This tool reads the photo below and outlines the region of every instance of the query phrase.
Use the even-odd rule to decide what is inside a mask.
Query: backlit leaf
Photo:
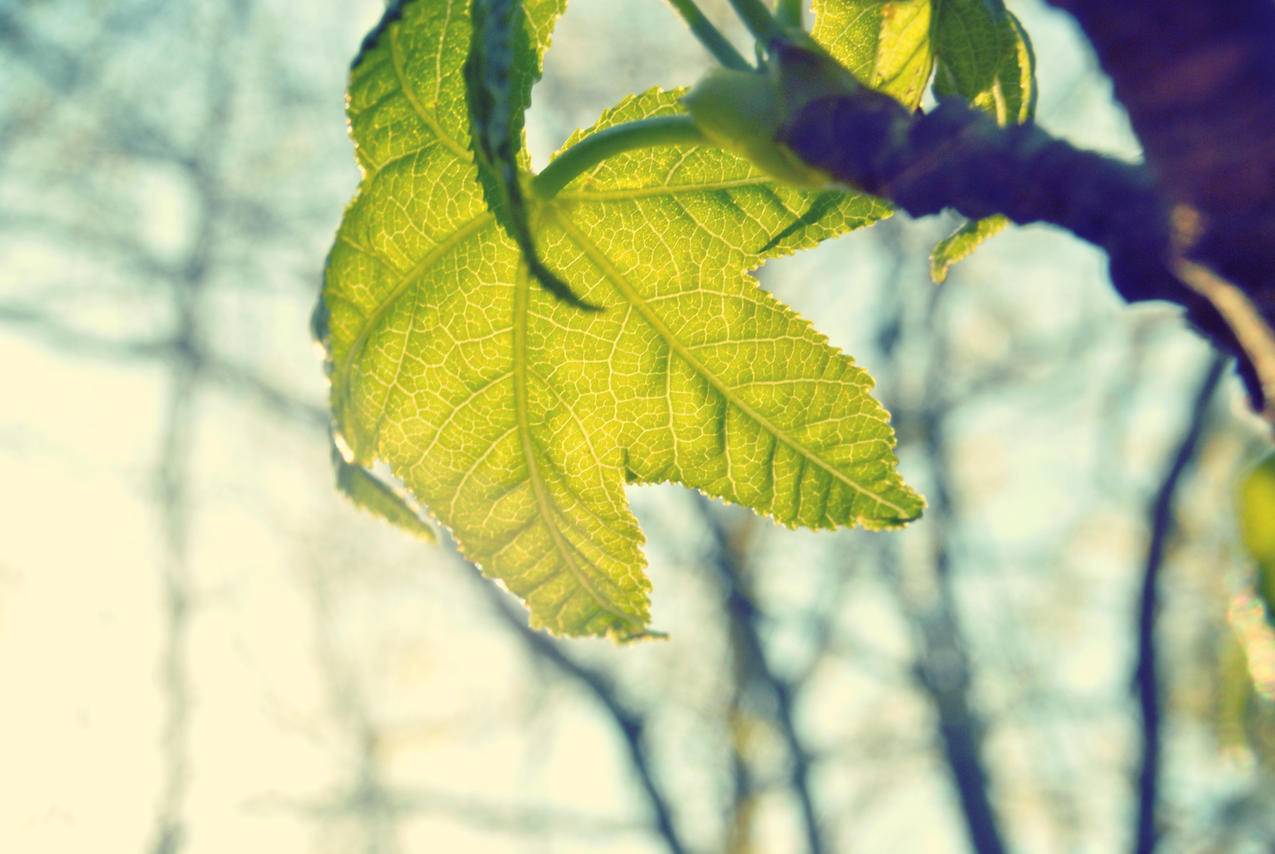
[[[455,537],[466,555],[528,603],[533,623],[559,633],[635,637],[647,632],[649,605],[640,532],[623,493],[625,482],[674,481],[747,506],[792,526],[894,528],[920,515],[923,501],[897,477],[889,417],[870,395],[871,378],[747,275],[765,260],[874,221],[887,213],[884,204],[847,193],[833,203],[769,179],[746,161],[708,146],[670,145],[622,154],[579,176],[549,203],[528,197],[528,222],[544,261],[601,313],[582,312],[533,285],[521,253],[488,207],[473,155],[462,73],[471,33],[466,0],[410,1],[367,47],[352,72],[348,112],[364,181],[347,211],[328,261],[319,327],[328,349],[334,426],[359,467],[381,461]],[[624,121],[678,112],[678,93],[652,91],[623,101],[586,134]],[[527,3],[527,26],[539,57],[559,6]],[[775,240],[818,203],[818,219]]]
[[[864,83],[892,95],[912,110],[919,105],[934,68],[934,55],[931,33],[935,5],[934,0],[814,0],[813,6],[815,18],[812,34],[836,59]]]
[[[344,460],[335,445],[331,450],[337,488],[354,504],[370,514],[390,523],[427,542],[435,542],[437,538],[434,532],[411,504],[409,499],[394,488],[360,466],[351,464]]]

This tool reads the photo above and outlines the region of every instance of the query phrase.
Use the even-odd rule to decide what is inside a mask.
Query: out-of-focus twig
[[[731,537],[706,500],[699,496],[700,515],[712,538],[711,566],[724,593],[726,612],[734,630],[735,654],[744,660],[744,671],[773,697],[775,721],[792,764],[791,783],[801,811],[803,832],[808,850],[813,854],[819,854],[826,849],[812,792],[810,755],[799,734],[793,712],[794,686],[774,670],[768,659],[759,628],[760,615],[753,599],[744,587],[739,554],[732,548]]]
[[[1158,840],[1157,813],[1159,790],[1161,750],[1161,698],[1158,672],[1155,624],[1158,608],[1158,584],[1167,549],[1175,527],[1174,509],[1177,492],[1207,428],[1212,400],[1224,373],[1226,359],[1216,355],[1211,361],[1192,401],[1187,428],[1171,459],[1157,489],[1149,512],[1151,527],[1137,607],[1137,656],[1134,677],[1141,720],[1141,754],[1138,775],[1138,800],[1134,833],[1134,848],[1140,854],[1148,854],[1155,849]]]
[[[184,846],[184,810],[190,775],[189,726],[191,683],[188,648],[193,591],[189,571],[189,467],[197,419],[195,413],[200,375],[199,349],[202,338],[203,293],[207,285],[217,250],[222,161],[226,144],[235,84],[231,71],[234,62],[225,51],[247,12],[247,0],[237,0],[226,8],[210,36],[216,48],[204,72],[205,112],[198,144],[191,153],[189,175],[197,206],[193,235],[170,292],[174,316],[174,327],[167,414],[158,467],[160,513],[166,551],[163,569],[165,641],[162,657],[161,685],[166,697],[161,789],[150,849],[155,854],[174,854]]]
[[[503,593],[494,585],[481,577],[476,568],[457,557],[464,575],[474,581],[490,603],[501,623],[519,639],[528,652],[580,686],[602,707],[624,740],[631,764],[651,812],[655,829],[671,854],[681,854],[687,849],[674,824],[671,805],[658,780],[644,741],[644,734],[647,726],[645,717],[622,701],[607,677],[602,673],[567,656],[550,637],[529,627],[523,614],[516,612]]]
[[[903,579],[898,542],[889,539],[880,543],[881,569],[893,587],[904,614],[912,625],[919,645],[914,666],[918,682],[936,712],[939,745],[958,799],[970,844],[975,851],[996,854],[1006,850],[1000,821],[990,795],[991,782],[982,756],[985,725],[971,698],[973,676],[953,586],[952,531],[957,522],[946,428],[952,402],[945,392],[951,363],[946,326],[937,311],[952,290],[951,285],[929,291],[928,305],[918,313],[903,298],[906,266],[900,262],[904,248],[897,244],[890,249],[898,256],[885,290],[889,300],[883,309],[884,327],[893,331],[879,340],[892,379],[882,383],[906,390],[904,378],[909,372],[907,344],[918,335],[926,338],[927,366],[920,389],[891,405],[899,437],[916,437],[925,450],[931,476],[927,494],[928,504],[923,525],[929,528],[931,559],[922,585],[910,585]]]

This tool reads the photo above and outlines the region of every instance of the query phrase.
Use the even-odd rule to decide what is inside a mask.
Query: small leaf
[[[932,251],[930,257],[930,272],[932,280],[937,283],[943,282],[952,266],[972,254],[981,243],[1003,230],[1010,222],[999,214],[978,220],[966,220],[950,235],[939,242]]]
[[[1258,564],[1258,591],[1266,607],[1268,617],[1275,620],[1275,453],[1265,459],[1242,483],[1240,495],[1240,524],[1243,543]]]
[[[1026,32],[1000,0],[946,0],[941,4],[935,38],[937,61],[934,88],[938,96],[956,96],[993,117],[1002,126],[1027,122],[1034,116],[1036,93],[1034,73],[1034,58]],[[974,222],[966,221],[952,234],[938,243],[930,255],[931,276],[936,283],[944,281],[951,267],[971,254],[984,241],[1004,229],[1009,221],[1001,216],[993,216]]]
[[[407,497],[360,466],[346,462],[334,443],[332,450],[332,460],[338,489],[359,508],[400,528],[410,534],[427,542],[437,542],[436,534],[412,505]]]
[[[993,117],[1002,126],[1024,123],[1034,116],[1036,93],[1034,71],[1035,61],[1027,35],[1018,19],[1004,7],[1000,0],[945,0],[941,7],[935,38],[937,65],[934,88],[938,96],[956,96]]]
[[[935,0],[813,0],[815,20],[811,35],[864,84],[891,95],[910,109],[916,109],[934,70],[934,55],[931,34]]]
[[[527,222],[545,261],[603,313],[581,313],[532,285],[521,251],[490,210],[479,167],[464,144],[471,134],[462,69],[472,38],[466,0],[416,0],[366,50],[351,76],[348,112],[363,181],[342,222],[327,267],[324,289],[333,421],[355,465],[367,468],[379,460],[452,532],[464,553],[529,604],[533,624],[562,634],[637,637],[647,632],[649,605],[640,531],[624,497],[624,482],[674,481],[744,505],[792,526],[895,528],[919,516],[924,502],[898,476],[888,415],[870,395],[871,377],[746,275],[765,260],[873,222],[889,212],[883,203],[845,192],[814,222],[758,252],[820,196],[772,180],[747,160],[704,144],[673,144],[621,154],[576,177],[551,201],[527,197]],[[679,92],[651,92],[625,100],[572,142],[622,122],[680,113]],[[537,65],[558,7],[548,2],[525,5],[526,27]]]
[[[519,181],[523,126],[530,88],[538,78],[539,58],[527,32],[522,3],[515,0],[472,0],[473,37],[464,70],[469,107],[471,136],[479,169],[479,177],[489,208],[523,252],[524,259],[536,280],[559,299],[589,311],[597,308],[581,301],[564,281],[544,265],[534,244],[528,219],[528,207]],[[561,13],[566,0],[557,0],[541,13],[552,18]]]

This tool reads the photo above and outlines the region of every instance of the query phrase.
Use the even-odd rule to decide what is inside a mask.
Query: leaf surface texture
[[[329,258],[320,314],[329,357],[334,426],[359,467],[380,460],[455,537],[466,555],[528,603],[533,623],[561,634],[633,637],[648,631],[649,605],[640,531],[622,492],[625,482],[674,481],[741,504],[791,526],[894,528],[920,515],[923,501],[898,476],[888,415],[870,395],[871,377],[747,275],[764,261],[874,221],[889,213],[883,203],[855,194],[834,198],[779,185],[740,158],[706,146],[670,145],[622,154],[578,177],[550,202],[527,198],[527,219],[543,262],[600,312],[583,312],[534,285],[520,249],[490,212],[471,150],[462,66],[472,37],[466,1],[407,2],[366,47],[352,72],[348,113],[364,180],[348,209]],[[653,91],[626,99],[575,139],[620,122],[680,111],[677,93]],[[538,60],[562,3],[527,3],[527,29]]]
[[[917,108],[933,71],[935,58],[931,34],[936,0],[814,0],[813,8],[815,17],[812,34],[841,64],[846,66],[862,83],[891,95],[911,109]]]

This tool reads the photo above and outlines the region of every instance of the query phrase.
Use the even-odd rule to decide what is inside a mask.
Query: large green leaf
[[[868,197],[846,194],[816,221],[774,240],[820,200],[817,195],[778,185],[741,158],[702,146],[672,145],[621,155],[580,176],[550,203],[529,199],[529,222],[545,262],[601,313],[581,312],[533,286],[518,247],[494,220],[466,142],[470,134],[461,70],[471,38],[466,0],[407,3],[367,46],[350,77],[349,116],[364,179],[344,218],[328,262],[320,318],[329,356],[334,426],[359,467],[381,460],[455,537],[466,554],[530,605],[533,623],[563,634],[641,635],[650,619],[641,534],[623,493],[624,482],[677,481],[796,526],[893,528],[919,516],[923,501],[897,477],[889,417],[869,394],[871,378],[746,274],[764,260],[876,220],[887,208]],[[586,134],[634,118],[678,112],[677,93],[652,92],[623,101]],[[527,5],[528,30],[542,53],[557,5]]]
[[[1002,126],[1027,122],[1034,116],[1036,94],[1034,59],[1026,31],[1000,0],[945,0],[941,5],[934,39],[937,61],[934,88],[938,96],[956,96],[992,116]],[[1009,220],[998,215],[975,221],[967,221],[935,247],[930,258],[932,279],[942,282],[952,266],[967,257],[984,241],[1004,229]]]
[[[1244,543],[1258,564],[1258,591],[1266,606],[1268,616],[1275,619],[1275,453],[1248,475],[1242,484],[1240,499],[1240,524]]]
[[[865,84],[890,94],[912,110],[918,106],[934,68],[934,53],[931,35],[936,0],[813,0],[815,19],[812,34],[831,54]]]

